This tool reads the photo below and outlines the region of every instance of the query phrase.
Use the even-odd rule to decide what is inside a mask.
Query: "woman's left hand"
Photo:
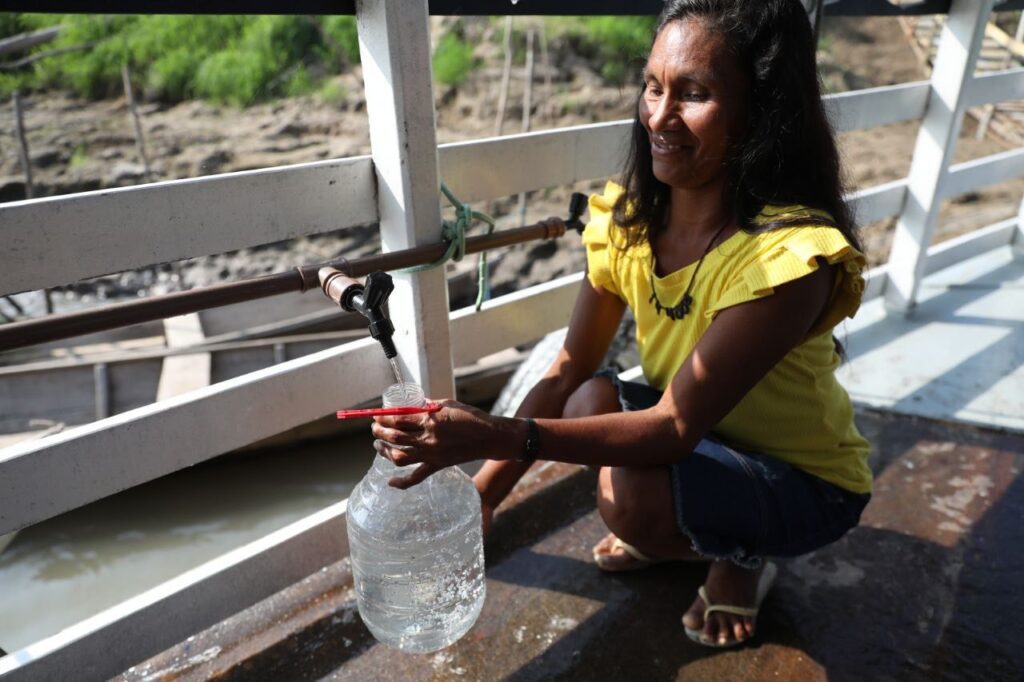
[[[525,438],[525,430],[521,436],[519,420],[497,417],[471,406],[452,400],[440,400],[442,408],[436,412],[398,416],[375,416],[371,430],[376,439],[374,446],[378,453],[398,466],[420,465],[407,476],[391,478],[389,485],[402,489],[415,485],[442,468],[484,458],[493,459],[506,459],[521,451]]]

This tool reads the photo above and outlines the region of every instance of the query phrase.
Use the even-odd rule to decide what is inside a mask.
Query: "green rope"
[[[442,239],[448,243],[445,253],[435,262],[402,269],[398,272],[411,273],[420,272],[443,265],[449,260],[460,261],[465,254],[466,232],[476,220],[487,224],[487,234],[493,233],[495,226],[495,220],[487,214],[474,210],[470,204],[460,202],[442,181],[441,186],[442,192],[455,209],[456,218],[454,222],[442,220]],[[487,265],[487,251],[481,251],[477,260],[478,292],[475,305],[478,312],[481,308],[484,298],[488,294]]]

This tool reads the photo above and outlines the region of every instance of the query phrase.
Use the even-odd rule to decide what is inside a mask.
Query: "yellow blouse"
[[[800,344],[790,351],[713,429],[714,436],[738,448],[774,456],[848,490],[859,493],[870,492],[872,476],[867,464],[869,445],[854,426],[851,401],[833,373],[840,361],[832,342],[831,330],[846,317],[853,317],[859,306],[864,283],[860,273],[866,263],[863,255],[849,245],[841,233],[831,226],[806,226],[774,229],[754,235],[741,230],[708,253],[691,290],[693,301],[689,315],[677,322],[657,313],[650,300],[653,254],[647,241],[624,249],[624,236],[612,223],[612,209],[623,188],[609,182],[603,194],[590,197],[590,220],[584,232],[589,282],[618,296],[633,310],[642,369],[649,385],[664,390],[720,310],[772,294],[775,287],[815,271],[819,257],[839,266],[828,310]],[[652,276],[657,296],[663,305],[674,305],[682,298],[696,264],[691,264],[664,277]],[[760,222],[781,217],[826,215],[801,206],[767,206],[756,220]]]

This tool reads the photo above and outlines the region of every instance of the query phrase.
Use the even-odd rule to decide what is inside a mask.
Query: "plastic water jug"
[[[454,643],[472,627],[480,613],[485,597],[485,586],[480,497],[470,478],[458,467],[448,467],[405,491],[387,486],[389,478],[408,474],[417,465],[398,467],[380,455],[351,494],[347,510],[347,525],[353,574],[359,612],[365,625],[380,642],[407,652],[433,652]],[[417,406],[425,404],[421,387],[407,383],[390,386],[384,394],[384,407]]]

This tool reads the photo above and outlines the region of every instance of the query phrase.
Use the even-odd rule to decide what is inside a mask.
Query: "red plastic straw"
[[[438,403],[432,402],[428,402],[422,406],[408,406],[381,408],[358,409],[342,410],[337,411],[336,415],[338,419],[348,419],[379,416],[389,416],[406,415],[424,413],[431,413],[440,410],[442,406]]]

